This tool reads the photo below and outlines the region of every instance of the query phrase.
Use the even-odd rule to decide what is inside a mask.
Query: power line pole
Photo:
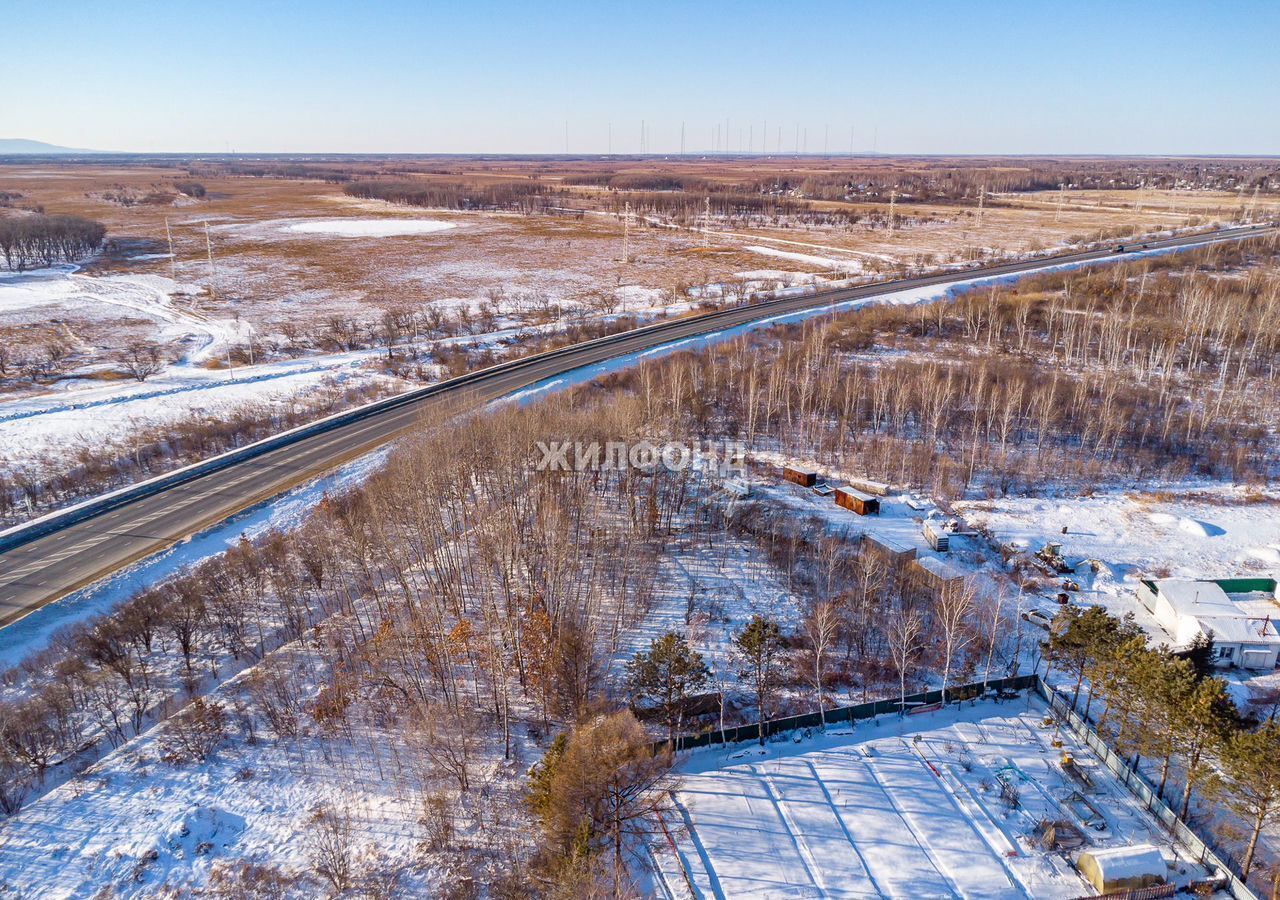
[[[168,243],[169,251],[171,274],[171,280],[176,281],[176,260],[173,243],[169,220],[166,215],[165,220],[166,235]]]
[[[710,199],[708,194],[704,201],[703,232],[703,248],[709,247],[710,221]]]
[[[1055,213],[1055,223],[1060,221],[1065,199],[1065,191],[1066,187],[1065,183],[1060,183],[1058,197],[1057,207]]]
[[[624,265],[629,264],[630,260],[629,241],[632,214],[630,201],[627,201],[625,205],[624,222],[624,250],[623,259]]]
[[[891,196],[889,216],[889,226],[891,232],[896,230],[896,198],[897,194],[896,189],[891,189]]]
[[[981,225],[984,217],[984,209],[986,189],[985,184],[980,187],[978,210],[978,224]]]
[[[207,255],[210,279],[210,294],[211,300],[216,302],[216,276],[212,252],[209,225],[206,219],[204,226],[206,241]]]

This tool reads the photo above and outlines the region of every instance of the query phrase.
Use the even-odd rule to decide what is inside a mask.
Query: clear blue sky
[[[579,152],[604,152],[611,122],[614,152],[638,152],[643,119],[653,153],[678,151],[683,121],[688,150],[712,149],[716,124],[729,120],[729,149],[759,148],[765,121],[773,151],[781,124],[783,150],[794,149],[797,125],[809,152],[822,151],[828,127],[831,151],[859,150],[936,153],[1280,153],[1280,2],[1016,3],[698,2],[311,2],[39,0],[6,5],[0,61],[0,137],[22,137],[78,147],[130,151],[559,152]]]

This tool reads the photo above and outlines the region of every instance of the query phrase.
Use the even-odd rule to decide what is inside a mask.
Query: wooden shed
[[[806,487],[812,487],[818,480],[818,473],[815,467],[800,465],[785,465],[783,469],[783,478],[787,481]]]
[[[915,558],[917,552],[914,546],[908,545],[884,535],[866,534],[864,538],[867,548],[872,551],[878,553],[891,563],[905,563]]]
[[[915,558],[914,565],[915,573],[920,579],[923,585],[938,592],[950,589],[957,589],[963,584],[964,574],[946,562],[932,557]]]
[[[837,505],[860,515],[868,515],[879,514],[880,504],[878,499],[860,491],[847,487],[839,487],[834,490],[834,498]]]
[[[1167,876],[1167,869],[1162,853],[1156,846],[1149,844],[1093,849],[1082,851],[1076,861],[1077,870],[1101,895],[1140,889],[1165,883]]]

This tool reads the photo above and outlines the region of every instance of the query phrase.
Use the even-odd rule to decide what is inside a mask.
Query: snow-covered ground
[[[237,344],[249,339],[252,330],[246,322],[230,319],[210,319],[198,309],[198,289],[155,274],[120,275],[95,277],[77,274],[78,266],[67,264],[23,273],[0,273],[0,316],[24,315],[39,308],[41,318],[54,318],[58,312],[50,307],[88,312],[132,313],[151,319],[160,326],[159,338],[167,340],[184,340],[188,342],[184,362],[198,363],[221,352],[227,344]]]
[[[1182,884],[1205,874],[1084,746],[1068,732],[1042,725],[1044,707],[1037,699],[999,703],[985,702],[967,707],[839,727],[805,738],[694,751],[676,768],[683,781],[675,795],[685,833],[672,829],[679,852],[679,862],[661,838],[652,847],[666,890],[677,898],[690,895],[680,868],[683,864],[700,897],[1072,898],[1094,893],[1063,854],[1043,851],[1031,839],[1041,819],[1066,820],[1082,830],[1093,848],[1151,843],[1161,848],[1172,881]],[[1062,770],[1056,736],[1095,783],[1087,798],[1106,822],[1101,830],[1086,825],[1068,798],[1079,787]],[[1015,809],[1001,798],[1000,779],[1015,786],[1019,804]]]
[[[1061,541],[1067,563],[1076,567],[1072,578],[1081,585],[1078,601],[1102,604],[1115,615],[1131,613],[1158,639],[1165,633],[1135,598],[1139,579],[1146,577],[1217,578],[1244,575],[1280,576],[1280,495],[1231,486],[1210,485],[1157,493],[1109,492],[1086,497],[1038,498],[1009,498],[956,504],[971,524],[986,526],[998,542],[1034,552],[1050,541]]]
[[[358,836],[351,849],[355,871],[405,868],[424,839],[423,808],[424,787],[418,770],[407,764],[399,735],[361,722],[347,738],[305,728],[295,738],[268,734],[260,721],[258,738],[248,741],[234,723],[228,729],[238,735],[206,761],[181,763],[163,761],[171,721],[135,739],[0,825],[0,896],[44,898],[189,896],[207,884],[219,867],[253,861],[287,872],[290,897],[323,896],[320,881],[302,880],[314,868],[306,836],[311,813],[323,805],[351,818]],[[312,662],[292,644],[274,654],[273,662],[294,673],[304,697],[313,698],[318,688]],[[400,889],[406,896],[425,896],[442,873],[422,862],[401,875]],[[243,677],[224,686],[215,695],[230,709],[244,690]],[[476,780],[487,782],[496,770],[476,760]],[[459,811],[458,826],[465,828],[468,811]],[[487,805],[477,800],[472,806],[477,817]],[[231,712],[232,723],[247,721]]]
[[[240,367],[233,370],[176,365],[147,382],[63,383],[57,393],[0,403],[0,459],[16,465],[47,458],[66,458],[78,447],[95,447],[110,439],[119,439],[140,428],[179,422],[202,416],[215,418],[221,413],[251,404],[285,409],[301,395],[329,386],[336,388],[364,384],[379,376],[365,366],[381,351],[358,351]]]
[[[430,219],[391,219],[387,218],[367,219],[344,218],[302,221],[286,225],[283,230],[293,233],[345,237],[386,237],[425,234],[448,230],[458,227],[456,223]]]
[[[812,266],[821,271],[829,271],[833,270],[854,273],[862,271],[862,264],[859,260],[842,259],[788,251],[762,246],[749,245],[742,248],[747,251],[786,260],[808,266]]]

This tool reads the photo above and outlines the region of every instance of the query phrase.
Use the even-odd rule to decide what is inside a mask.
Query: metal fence
[[[763,728],[765,740],[771,736],[795,730],[821,727],[824,723],[831,725],[870,719],[880,715],[898,713],[903,707],[903,701],[897,697],[826,710],[822,715],[816,712],[707,731],[694,735],[682,735],[675,738],[674,745],[666,740],[654,742],[653,751],[658,754],[671,746],[677,752],[719,744],[729,744],[759,740]],[[1022,691],[1034,686],[1038,676],[1030,674],[948,687],[947,692],[948,700],[955,701],[975,698],[989,691]],[[905,702],[907,710],[942,703],[943,693],[941,689],[906,695]]]
[[[1114,752],[1093,727],[1071,708],[1069,699],[1036,676],[1035,690],[1062,719],[1077,738],[1087,745],[1125,786],[1179,842],[1202,864],[1212,867],[1228,879],[1225,889],[1238,900],[1259,900],[1256,896],[1238,876],[1238,869],[1231,855],[1213,846],[1189,827],[1168,804],[1158,797],[1154,787],[1124,759]]]

